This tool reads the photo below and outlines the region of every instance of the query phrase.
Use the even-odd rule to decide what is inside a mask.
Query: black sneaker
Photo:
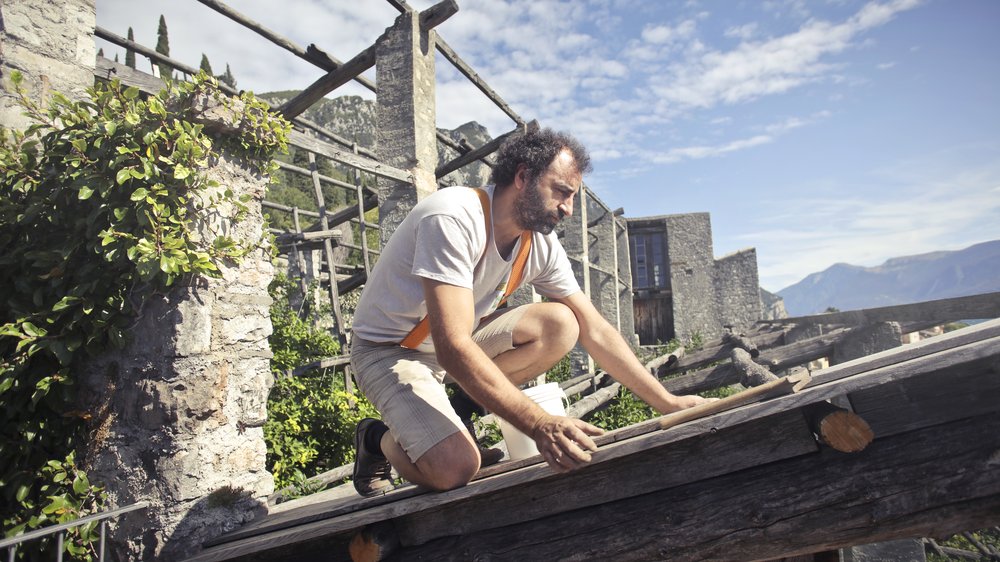
[[[391,466],[386,457],[370,453],[364,448],[365,435],[371,426],[379,421],[372,418],[364,418],[359,422],[356,430],[355,439],[356,458],[353,469],[353,483],[356,490],[362,497],[370,497],[386,493],[394,488],[391,477]]]

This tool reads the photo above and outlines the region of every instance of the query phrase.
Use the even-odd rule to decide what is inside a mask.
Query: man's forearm
[[[668,392],[658,380],[648,372],[636,356],[633,350],[619,333],[608,324],[604,326],[599,326],[587,333],[581,333],[581,343],[586,351],[594,358],[596,362],[614,378],[659,412],[664,414],[687,407],[680,398]]]

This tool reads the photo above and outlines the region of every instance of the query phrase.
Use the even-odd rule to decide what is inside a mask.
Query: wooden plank
[[[927,301],[918,303],[891,306],[764,321],[759,322],[771,324],[795,324],[799,325],[820,324],[841,324],[862,325],[888,321],[907,322],[933,321],[943,324],[958,320],[995,318],[1000,317],[1000,291],[985,294]]]
[[[313,46],[309,49],[303,49],[292,41],[269,29],[251,19],[218,0],[198,0],[198,1],[221,14],[240,24],[282,48],[287,50],[302,59],[328,72],[338,69],[342,62],[321,51]],[[375,92],[375,86],[365,78],[360,76],[355,79],[370,90]]]
[[[815,451],[815,444],[801,415],[792,413],[739,430],[737,440],[746,439],[748,429],[772,435],[774,445],[761,452],[740,454],[742,461],[734,459],[732,464],[719,461],[723,451],[741,451],[723,434],[705,434],[677,449],[648,446],[652,443],[667,444],[666,433],[654,434],[633,442],[625,442],[598,452],[589,468],[558,476],[542,464],[470,484],[463,488],[441,493],[430,493],[408,498],[406,502],[396,502],[342,515],[334,520],[322,520],[322,505],[309,506],[314,517],[300,519],[295,525],[284,525],[275,532],[249,537],[237,543],[224,544],[208,549],[190,561],[224,560],[317,538],[349,535],[368,524],[409,514],[416,514],[412,520],[432,520],[436,517],[422,517],[420,513],[434,514],[431,508],[456,505],[481,496],[488,496],[491,502],[514,496],[531,486],[541,486],[543,496],[567,496],[565,501],[587,503],[589,494],[578,494],[564,491],[579,489],[580,484],[602,475],[611,478],[619,468],[599,466],[616,461],[615,465],[635,463],[634,471],[638,489],[672,486],[691,478],[697,478],[706,470],[723,473],[733,470],[742,463],[751,463],[760,458],[793,456]],[[702,456],[699,464],[693,461],[693,453],[701,447],[719,454]],[[629,493],[629,487],[608,485],[603,494]],[[449,516],[447,523],[475,526],[475,520],[484,521],[482,517],[464,517],[470,520],[463,523]],[[416,527],[406,533],[434,533],[434,521],[426,521],[431,527]],[[545,503],[536,503],[532,509],[546,511]],[[517,510],[508,511],[507,517],[517,517]],[[553,486],[562,492],[544,491]]]
[[[995,356],[947,368],[934,373],[909,379],[896,384],[861,390],[850,395],[850,400],[855,412],[863,417],[878,436],[891,435],[963,417],[979,415],[1000,410],[1000,363]]]
[[[589,468],[644,450],[677,442],[706,433],[717,432],[758,419],[849,393],[980,360],[1000,356],[1000,336],[984,339],[979,338],[990,335],[995,327],[987,327],[923,347],[938,352],[911,357],[908,348],[898,348],[885,353],[908,358],[904,361],[894,361],[883,358],[872,364],[889,363],[871,371],[835,378],[825,384],[816,385],[815,381],[800,392],[722,412],[710,417],[698,419],[661,431],[628,438],[629,431],[614,432],[596,439],[600,445]],[[243,537],[247,539],[236,544],[222,545],[214,552],[227,556],[238,556],[277,541],[278,546],[312,538],[339,533],[390,517],[400,516],[449,503],[460,498],[512,488],[533,480],[554,476],[551,470],[542,463],[474,482],[467,487],[442,493],[424,494],[403,502],[394,502],[390,496],[347,503],[342,501],[325,504],[316,504],[301,512],[288,503],[288,510],[275,517],[268,517],[228,536],[220,537],[219,542]],[[252,538],[252,533],[266,533],[292,527],[293,531],[276,537],[274,533]],[[940,349],[945,342],[958,347]],[[624,439],[612,446],[608,442],[616,439]],[[336,521],[321,521],[336,516]]]
[[[412,178],[409,172],[395,168],[372,159],[341,149],[320,141],[309,135],[294,130],[289,133],[289,142],[312,152],[372,174],[385,178],[408,183],[412,183]]]
[[[839,364],[814,373],[812,385],[817,385],[841,378],[852,376],[858,373],[933,354],[941,351],[1000,336],[1000,319],[985,322],[915,343],[887,350]]]
[[[464,535],[454,535],[400,551],[397,560],[467,559],[498,560],[764,560],[809,553],[817,550],[913,536],[940,535],[995,522],[1000,509],[1000,465],[995,458],[1000,444],[1000,416],[992,414],[876,441],[865,451],[854,456],[837,453],[800,456],[698,482],[536,520]]]
[[[664,447],[641,450],[612,462],[604,462],[556,477],[527,482],[516,488],[472,496],[399,518],[395,522],[403,545],[421,544],[439,537],[464,534],[539,519],[552,514],[581,509],[661,490],[762,464],[815,452],[817,446],[803,417],[797,412],[787,412],[721,432],[704,434]],[[750,441],[768,444],[760,449],[740,446]]]

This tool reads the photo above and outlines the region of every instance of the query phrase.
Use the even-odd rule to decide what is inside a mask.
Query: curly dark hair
[[[512,184],[519,165],[526,164],[530,178],[535,178],[545,170],[563,149],[568,149],[574,157],[578,171],[582,174],[589,173],[592,168],[588,151],[581,143],[568,134],[554,131],[550,127],[513,136],[502,144],[497,153],[496,160],[489,181],[500,189]]]

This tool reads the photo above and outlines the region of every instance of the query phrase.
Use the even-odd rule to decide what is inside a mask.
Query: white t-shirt
[[[398,227],[383,250],[366,283],[355,314],[352,328],[354,335],[373,342],[400,342],[427,313],[421,278],[428,278],[473,290],[476,318],[482,318],[494,311],[505,288],[520,242],[506,259],[500,256],[491,231],[487,236],[481,201],[472,188],[450,187],[435,192],[418,203]],[[522,279],[522,286],[529,283],[542,295],[551,298],[566,297],[580,290],[566,254],[554,232],[547,235],[533,232],[532,246]],[[427,352],[433,351],[433,340],[429,337],[418,349]],[[492,200],[493,185],[486,188]]]

